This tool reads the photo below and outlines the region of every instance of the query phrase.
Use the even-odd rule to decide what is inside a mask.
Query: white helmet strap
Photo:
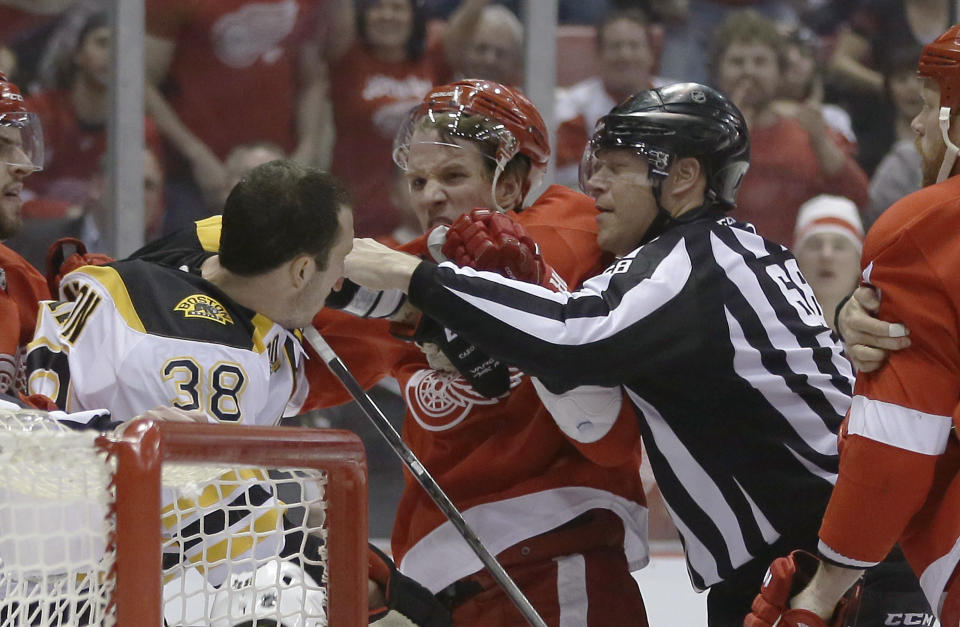
[[[939,114],[939,125],[946,149],[938,175],[937,182],[941,182],[949,178],[957,158],[960,147],[953,143],[949,136],[951,107],[941,107]]]

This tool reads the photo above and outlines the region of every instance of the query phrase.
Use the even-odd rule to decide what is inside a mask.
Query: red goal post
[[[309,513],[304,513],[300,528],[323,538],[323,601],[326,621],[299,623],[350,626],[367,625],[367,481],[365,453],[359,437],[348,431],[287,427],[265,427],[136,420],[124,426],[119,432],[91,437],[97,465],[106,467],[107,489],[95,488],[108,522],[93,568],[77,566],[79,575],[71,573],[71,549],[64,550],[66,568],[59,562],[60,581],[66,580],[71,599],[99,596],[84,607],[104,606],[101,619],[90,624],[127,626],[164,625],[165,597],[162,545],[171,541],[163,535],[161,520],[170,513],[163,496],[171,484],[169,474],[185,473],[186,495],[199,495],[213,484],[231,499],[244,488],[272,479],[267,470],[294,474],[302,491],[313,490],[314,497],[302,499],[301,509],[318,506],[320,523],[308,523]],[[20,525],[12,534],[9,527],[30,514],[16,508],[20,499],[56,502],[65,496],[49,489],[59,483],[55,473],[38,482],[49,486],[31,495],[29,481],[0,482],[0,496],[0,542],[0,584],[23,596],[21,601],[0,608],[0,624],[20,624],[15,614],[28,606],[54,608],[60,588],[48,584],[56,578],[45,572],[28,585],[22,583],[39,561],[25,549],[46,548],[52,541],[40,532],[33,538],[31,525]],[[206,613],[216,606],[218,596],[227,594],[228,616],[250,601],[234,601],[230,576],[224,583],[190,592]],[[216,567],[205,550],[179,573]],[[239,468],[250,469],[255,479],[244,484],[240,480],[223,481],[222,470],[240,473]],[[0,464],[10,468],[25,463],[23,451],[12,451],[17,457],[4,459],[4,441],[0,441]],[[197,538],[207,539],[206,515],[221,509],[218,501],[205,509]],[[41,624],[64,625],[74,621],[66,614],[51,618],[41,617]],[[197,468],[207,473],[193,485],[189,470]],[[272,531],[258,535],[260,529],[240,538],[254,537],[253,546]],[[98,581],[77,593],[75,581]],[[25,566],[19,572],[10,555],[24,558]],[[57,446],[72,432],[53,433]],[[285,520],[288,510],[293,499],[280,502]],[[70,475],[70,463],[55,469],[62,475]],[[33,439],[39,451],[50,446],[41,439]],[[230,509],[224,505],[222,519],[232,521]],[[272,560],[245,557],[257,566]],[[228,571],[233,567],[232,557],[221,558]],[[225,541],[228,548],[241,542],[232,536]],[[27,438],[39,430],[34,425],[25,429]],[[277,602],[282,606],[284,590],[277,588]],[[232,621],[222,618],[205,624],[227,624]],[[272,486],[293,483],[288,479],[279,479]],[[262,591],[259,579],[249,590]],[[86,593],[98,587],[106,592]],[[8,442],[6,454],[15,447]]]

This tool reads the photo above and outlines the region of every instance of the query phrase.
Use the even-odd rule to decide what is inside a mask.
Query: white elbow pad
[[[599,440],[609,432],[618,418],[623,400],[621,387],[607,387],[588,385],[580,386],[561,394],[555,394],[546,389],[538,379],[533,376],[532,380],[540,398],[558,426],[565,435],[574,440],[585,443],[592,443]]]
[[[343,311],[359,317],[368,318],[386,318],[394,314],[406,300],[406,295],[400,290],[395,289],[383,290],[373,290],[360,286],[356,286],[348,301],[340,306]]]

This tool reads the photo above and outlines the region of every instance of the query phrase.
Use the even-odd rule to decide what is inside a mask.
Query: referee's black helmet
[[[746,121],[741,113],[731,101],[713,88],[695,83],[678,83],[658,88],[637,92],[616,106],[598,121],[592,137],[585,150],[580,169],[580,183],[583,190],[592,173],[596,151],[606,148],[632,148],[648,160],[651,177],[665,177],[671,165],[679,158],[697,157],[705,171],[707,200],[718,204],[728,210],[735,207],[737,191],[749,165],[749,138]]]

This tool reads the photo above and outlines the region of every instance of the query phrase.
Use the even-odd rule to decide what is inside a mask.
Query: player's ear
[[[699,160],[693,157],[686,157],[678,160],[671,169],[670,176],[674,181],[678,188],[684,188],[688,187],[698,179],[702,170]]]
[[[703,193],[705,186],[705,178],[702,166],[698,159],[691,157],[680,158],[671,168],[663,189],[663,195],[668,198],[677,199],[684,199],[698,192]]]
[[[301,254],[294,257],[288,264],[288,269],[291,283],[294,288],[299,289],[311,280],[313,273],[318,270],[316,263],[312,256],[305,254]]]
[[[521,175],[516,169],[508,169],[501,174],[498,180],[495,191],[495,199],[498,206],[507,209],[521,206],[523,199],[522,187],[523,183]]]

